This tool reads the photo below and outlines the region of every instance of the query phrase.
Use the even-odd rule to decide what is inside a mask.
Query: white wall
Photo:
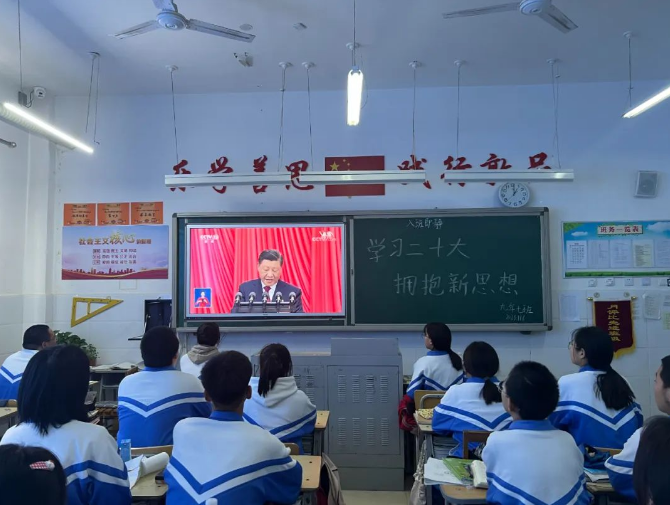
[[[116,281],[60,281],[60,244],[63,202],[165,201],[166,218],[174,212],[344,210],[487,207],[495,204],[495,189],[485,185],[447,186],[439,181],[443,159],[454,153],[455,89],[430,88],[417,91],[417,154],[428,159],[427,168],[434,190],[410,186],[388,187],[386,197],[325,198],[322,189],[309,192],[286,191],[283,187],[270,188],[265,195],[253,195],[250,188],[229,188],[225,196],[208,189],[171,192],[163,187],[163,176],[171,172],[174,161],[170,96],[105,97],[100,102],[99,145],[94,156],[71,152],[57,157],[52,217],[54,254],[50,258],[54,324],[61,329],[68,326],[72,295],[110,295],[125,302],[75,329],[99,347],[104,363],[139,358],[138,346],[126,338],[142,333],[142,299],[169,295],[172,281],[138,281],[136,285],[121,285]],[[528,336],[507,333],[457,334],[454,347],[461,352],[473,338],[490,341],[502,357],[502,376],[521,358],[543,361],[558,375],[572,372],[567,347],[571,330],[589,321],[586,280],[564,280],[561,275],[560,222],[566,220],[670,219],[667,187],[662,186],[659,198],[648,200],[632,198],[636,170],[651,169],[663,172],[662,184],[667,184],[668,174],[667,103],[631,122],[620,119],[628,97],[625,83],[566,85],[561,88],[561,157],[564,168],[576,171],[574,184],[532,184],[533,205],[551,208],[552,272],[555,317],[559,291],[578,291],[581,301],[581,323],[567,324],[556,321],[553,332]],[[181,157],[189,160],[189,169],[204,174],[216,157],[227,155],[236,172],[250,172],[253,158],[268,154],[268,170],[276,170],[280,95],[273,93],[177,96],[177,111]],[[491,151],[507,158],[516,168],[525,169],[529,156],[540,151],[553,153],[553,116],[549,86],[469,88],[462,89],[461,151],[474,166],[485,161]],[[315,169],[321,169],[324,156],[385,155],[387,168],[393,168],[411,154],[411,90],[371,91],[358,128],[345,127],[345,94],[336,91],[312,94]],[[670,352],[670,332],[662,330],[660,323],[636,319],[638,350],[614,364],[630,380],[646,413],[651,412],[650,380],[660,358]],[[282,341],[295,351],[325,350],[337,332],[312,334],[241,334],[228,336],[223,346],[252,353],[269,341]],[[309,157],[306,94],[286,93],[285,163]],[[59,97],[55,105],[55,121],[73,131],[82,131],[86,100],[80,97]],[[407,374],[413,362],[425,352],[417,334],[398,333]],[[635,88],[640,95],[657,90],[663,83],[644,83]],[[632,294],[643,294],[638,280]],[[618,292],[623,291],[622,281],[617,281]]]

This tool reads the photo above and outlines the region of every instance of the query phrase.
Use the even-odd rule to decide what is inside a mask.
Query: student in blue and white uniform
[[[504,407],[510,414],[513,421],[507,430],[491,433],[481,457],[486,466],[489,486],[487,493],[487,503],[504,505],[531,504],[555,504],[588,505],[592,499],[585,487],[585,479],[583,467],[583,455],[570,435],[553,427],[547,419],[557,405],[559,393],[557,380],[546,367],[539,363],[527,361],[516,365],[501,386]]]
[[[462,360],[451,348],[452,337],[450,329],[444,323],[428,323],[424,328],[423,334],[424,344],[429,351],[427,355],[417,360],[414,366],[412,378],[406,393],[413,401],[415,390],[429,390],[446,391],[452,386],[459,383],[463,380],[462,365]]]
[[[298,499],[302,480],[302,467],[289,456],[289,450],[276,437],[259,427],[244,421],[242,416],[245,402],[252,394],[249,384],[253,369],[248,358],[237,351],[227,351],[209,360],[203,368],[201,378],[208,398],[213,404],[214,410],[209,419],[190,418],[179,422],[174,430],[174,449],[164,477],[168,485],[167,505],[189,505],[204,504],[207,500],[216,499],[220,505],[227,504],[262,505],[268,503],[294,504]]]
[[[41,351],[33,357],[26,368],[19,392],[18,401],[19,424],[6,432],[0,443],[46,448],[57,457],[65,471],[67,486],[67,505],[130,505],[131,495],[125,466],[118,453],[117,444],[104,427],[88,423],[85,405],[90,371],[88,358],[81,349],[71,346],[56,346]]]
[[[191,417],[209,417],[212,408],[205,399],[203,387],[200,381],[192,375],[175,370],[174,365],[177,359],[179,347],[179,341],[173,330],[167,327],[155,327],[144,334],[141,343],[141,351],[145,366],[144,370],[126,377],[121,381],[118,394],[119,429],[117,437],[118,441],[130,439],[133,447],[143,447],[165,445],[172,445],[173,440],[172,433],[174,426],[183,419]]]
[[[635,401],[635,396],[626,380],[611,367],[614,354],[613,342],[607,332],[597,327],[584,327],[575,331],[569,345],[572,363],[580,367],[579,373],[563,376],[559,381],[560,397],[557,409],[551,417],[551,422],[558,428],[570,433],[581,448],[587,445],[592,447],[622,449],[624,444],[643,423],[643,417],[639,406]]]
[[[615,490],[620,494],[636,502],[635,493],[633,483],[633,469],[642,431],[647,428],[640,428],[632,435],[624,445],[623,450],[618,454],[608,459],[605,464],[611,483]],[[670,356],[667,356],[662,359],[661,365],[656,373],[654,387],[654,393],[656,404],[659,410],[665,414],[670,415]]]
[[[0,368],[0,399],[5,400],[13,400],[17,399],[20,382],[26,367],[31,358],[41,349],[55,345],[56,341],[53,331],[46,325],[33,325],[24,332],[22,350],[9,356]]]
[[[499,358],[494,348],[486,342],[473,342],[466,349],[463,356],[463,367],[466,379],[465,383],[452,386],[446,393],[439,404],[434,410],[432,421],[433,430],[442,434],[453,433],[453,438],[458,442],[457,446],[450,451],[450,455],[463,458],[463,431],[472,430],[499,431],[506,428],[512,420],[509,414],[505,411],[497,384],[499,380],[495,377],[499,369]],[[477,444],[471,444],[470,450],[476,449]]]
[[[252,398],[244,405],[244,416],[246,420],[263,428],[279,438],[283,443],[297,443],[302,452],[301,437],[313,433],[316,420],[316,408],[304,392],[298,389],[293,373],[291,356],[289,351],[283,344],[269,344],[262,349],[259,359],[260,369],[260,377],[251,377]]]
[[[640,505],[670,505],[670,480],[668,476],[670,472],[670,419],[666,415],[652,419],[645,428],[640,438],[639,450],[634,463],[634,489]]]
[[[186,354],[180,359],[180,367],[181,371],[193,375],[199,379],[201,371],[206,361],[219,354],[218,346],[221,340],[221,335],[219,325],[213,322],[208,322],[200,325],[196,332],[197,344]]]

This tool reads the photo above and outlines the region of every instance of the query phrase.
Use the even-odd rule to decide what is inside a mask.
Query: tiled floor
[[[343,491],[345,501],[347,505],[407,505],[409,500],[409,492],[402,491],[398,492],[380,491]]]

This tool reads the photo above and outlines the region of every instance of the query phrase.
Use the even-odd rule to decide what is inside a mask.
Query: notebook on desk
[[[129,370],[132,368],[137,366],[136,364],[128,362],[123,362],[109,365],[103,365],[91,367],[91,372],[98,372],[110,370],[118,370],[120,371]]]

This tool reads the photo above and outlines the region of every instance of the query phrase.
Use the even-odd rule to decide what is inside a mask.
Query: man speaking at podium
[[[291,313],[303,313],[303,308],[301,296],[302,292],[300,288],[287,283],[281,280],[282,269],[284,260],[282,254],[278,251],[271,248],[260,253],[258,260],[258,268],[259,278],[254,280],[250,280],[243,283],[239,286],[239,292],[242,296],[241,301],[248,301],[250,293],[255,293],[256,296],[254,301],[259,302],[263,300],[263,293],[267,293],[270,302],[276,302],[276,294],[281,292],[283,301],[290,301],[291,294],[295,293],[295,300],[291,305]],[[238,312],[238,305],[234,305],[231,312]]]

